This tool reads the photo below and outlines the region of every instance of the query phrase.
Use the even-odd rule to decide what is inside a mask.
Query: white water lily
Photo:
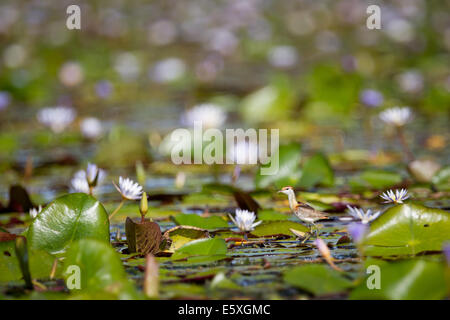
[[[80,124],[80,128],[82,135],[86,138],[91,139],[95,139],[99,137],[103,132],[103,127],[101,121],[94,117],[90,117],[83,119],[81,123]]]
[[[252,231],[255,227],[261,223],[263,222],[261,221],[257,221],[259,222],[254,223],[256,216],[254,212],[251,212],[247,210],[236,209],[235,214],[235,218],[233,218],[230,214],[229,216],[230,218],[233,222],[241,231],[245,232]]]
[[[76,112],[72,108],[61,106],[51,107],[42,109],[38,112],[37,117],[38,121],[44,125],[50,128],[54,133],[60,133],[66,129],[74,120],[76,116]]]
[[[201,122],[204,128],[218,128],[222,126],[226,120],[226,114],[219,105],[212,104],[201,104],[194,107],[186,112],[183,117],[182,122],[186,125],[193,126],[195,122]]]
[[[395,203],[399,204],[404,203],[402,202],[410,197],[407,190],[408,189],[402,189],[400,190],[396,189],[395,192],[393,190],[389,190],[383,193],[383,194],[379,196],[385,200],[387,200],[383,203]]]
[[[117,185],[113,183],[116,188],[121,195],[122,195],[123,199],[130,200],[137,200],[141,198],[143,190],[142,186],[141,186],[136,182],[128,178],[123,179],[120,175],[119,180],[119,184]]]
[[[101,183],[104,179],[106,175],[105,171],[99,168],[96,164],[88,163],[86,171],[86,177],[88,184],[95,187],[97,185]]]
[[[367,224],[372,221],[376,219],[380,214],[381,213],[380,211],[374,212],[370,209],[369,208],[366,212],[362,209],[358,209],[358,208],[347,205],[347,207],[349,210],[350,215],[360,220],[362,224]]]
[[[29,211],[30,216],[34,219],[35,218],[36,218],[38,214],[42,211],[42,207],[40,204],[38,208],[31,208]]]
[[[71,181],[70,188],[72,192],[79,192],[89,194],[93,191],[91,188],[93,189],[101,183],[105,179],[106,175],[104,170],[100,169],[94,164],[88,163],[86,170],[81,170],[77,171]]]
[[[405,125],[406,123],[410,121],[412,114],[411,109],[408,107],[394,107],[384,111],[379,114],[380,119],[385,123],[400,127]]]
[[[89,188],[89,184],[87,180],[86,171],[82,170],[80,170],[75,173],[73,178],[71,179],[70,186],[71,192],[77,192],[89,194],[90,190]]]

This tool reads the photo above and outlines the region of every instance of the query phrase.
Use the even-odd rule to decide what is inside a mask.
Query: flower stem
[[[414,157],[408,145],[404,134],[403,127],[399,126],[397,126],[397,133],[404,152],[409,163],[410,162],[414,160]]]
[[[125,202],[125,199],[122,199],[122,200],[118,206],[111,214],[109,217],[109,220],[111,220],[111,219],[121,208]]]

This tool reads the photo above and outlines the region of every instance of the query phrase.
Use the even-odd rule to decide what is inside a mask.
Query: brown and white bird
[[[288,197],[289,205],[292,212],[301,220],[306,223],[310,225],[314,225],[315,227],[315,222],[322,219],[330,219],[325,213],[315,209],[307,204],[306,203],[298,202],[295,195],[293,188],[289,186],[284,187],[278,192],[286,194]]]

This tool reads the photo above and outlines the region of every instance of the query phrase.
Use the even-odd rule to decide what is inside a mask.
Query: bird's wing
[[[325,213],[315,209],[309,205],[305,203],[298,203],[296,207],[294,208],[299,209],[308,210],[312,215],[317,217],[321,219],[325,219],[329,218]]]

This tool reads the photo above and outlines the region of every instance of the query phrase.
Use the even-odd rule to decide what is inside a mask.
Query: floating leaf
[[[226,255],[227,251],[227,247],[226,243],[223,239],[215,238],[210,239],[201,239],[192,241],[184,245],[177,250],[172,256],[173,259],[181,259],[190,256],[199,256],[222,255]]]
[[[258,213],[258,218],[259,220],[268,221],[277,221],[288,220],[289,218],[289,216],[285,214],[272,210],[263,210]]]
[[[138,296],[132,283],[127,279],[126,274],[119,257],[115,250],[107,243],[92,239],[84,239],[77,242],[72,243],[71,247],[68,249],[66,258],[64,262],[64,266],[66,282],[70,283],[75,274],[77,267],[79,268],[80,282],[80,289],[82,292],[95,293],[104,293],[109,294],[109,298],[130,299],[136,299]],[[68,268],[75,265],[75,268]],[[74,287],[73,291],[78,291]]]
[[[162,236],[160,228],[158,224],[154,222],[148,220],[135,222],[131,218],[127,217],[125,225],[126,236],[128,245],[128,249],[130,253],[138,252],[144,254],[156,254],[160,249],[160,245],[162,240]]]
[[[257,213],[260,208],[261,208],[259,204],[252,198],[250,194],[241,190],[236,189],[233,193],[233,195],[237,203],[239,208],[243,210],[246,210]]]
[[[450,166],[446,166],[440,170],[434,175],[432,179],[432,183],[437,186],[440,190],[450,190]]]
[[[42,210],[42,211],[33,221],[28,231],[27,237],[30,248],[44,250],[51,253],[61,252],[74,241],[86,238],[91,238],[107,242],[109,242],[109,223],[108,216],[101,203],[91,196],[81,193],[74,193],[59,197]]]
[[[255,178],[255,183],[258,188],[262,188],[271,187],[275,186],[275,188],[280,189],[285,186],[291,185],[295,185],[300,177],[301,173],[300,167],[301,151],[301,146],[296,143],[289,144],[280,146],[278,152],[279,163],[279,167],[278,171],[274,174],[270,175],[262,175],[259,171]],[[266,165],[261,167],[268,167],[273,164]],[[276,154],[272,156],[276,158]]]
[[[251,233],[252,234],[259,237],[266,236],[281,234],[290,235],[290,236],[294,235],[290,229],[293,229],[304,232],[308,232],[310,230],[302,224],[296,222],[285,220],[287,221],[274,221],[264,222],[260,225],[255,228]]]
[[[308,189],[313,187],[317,185],[329,186],[333,186],[334,182],[334,173],[326,157],[322,154],[317,154],[313,156],[304,164],[301,177],[299,182],[298,182],[297,186]]]
[[[183,225],[192,226],[205,229],[212,229],[223,228],[228,227],[228,223],[222,218],[218,216],[202,217],[196,214],[179,214],[175,216],[174,215],[173,220],[179,225]]]
[[[377,256],[411,254],[416,254],[425,251],[441,251],[443,242],[448,240],[448,236],[450,233],[450,213],[443,210],[428,208],[418,204],[403,204],[391,208],[372,223],[370,227],[370,232],[365,239],[364,244],[366,245],[365,254]]]
[[[175,252],[179,248],[189,242],[202,238],[209,238],[209,234],[207,230],[201,229],[196,227],[182,226],[178,226],[168,230],[164,234],[164,238],[170,238],[171,242],[170,248],[167,250],[170,252]]]
[[[15,244],[15,239],[5,240],[7,241],[0,241],[0,263],[1,267],[0,278],[0,282],[11,281],[16,281],[22,279],[23,276],[20,268],[19,261],[16,255]],[[28,248],[28,256],[30,273],[33,279],[48,279],[51,272],[55,257],[44,251],[32,249]],[[57,275],[61,274],[61,268],[57,267]]]
[[[371,187],[378,189],[385,189],[393,186],[402,182],[402,178],[400,174],[393,172],[378,170],[367,170],[361,174],[360,178],[365,182]]]
[[[314,294],[315,295],[320,295],[343,292],[353,285],[351,281],[343,277],[340,272],[336,271],[325,265],[319,264],[310,264],[296,267],[285,272],[283,276],[284,281],[289,284]]]
[[[409,300],[445,299],[446,295],[446,288],[444,274],[444,267],[442,263],[423,260],[410,260],[393,262],[389,263],[373,259],[366,262],[366,267],[372,266],[372,271],[350,295],[350,299],[370,299]],[[368,287],[376,284],[375,282],[376,272],[379,272],[379,289],[375,288],[369,289]]]

